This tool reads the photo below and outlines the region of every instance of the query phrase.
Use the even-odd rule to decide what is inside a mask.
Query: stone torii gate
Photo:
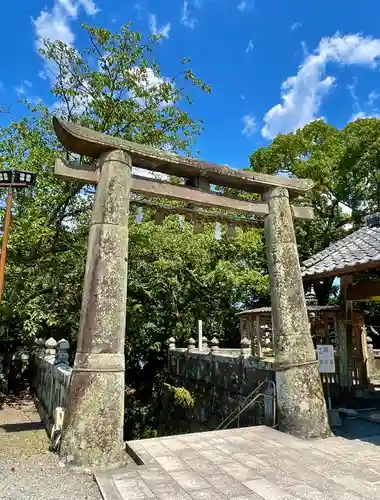
[[[304,179],[291,179],[256,173],[249,173],[172,154],[96,132],[69,122],[54,118],[53,123],[56,134],[62,145],[72,152],[99,160],[96,166],[57,161],[55,171],[62,179],[97,185],[90,229],[79,334],[60,452],[62,458],[77,465],[91,467],[101,467],[123,463],[124,388],[125,383],[124,344],[126,317],[127,283],[128,217],[131,191],[144,195],[185,201],[193,206],[220,208],[256,217],[246,219],[257,224],[257,216],[264,219],[265,235],[271,293],[272,314],[275,348],[277,402],[280,414],[281,429],[301,437],[327,437],[331,432],[328,423],[326,406],[311,336],[303,288],[294,228],[292,219],[312,219],[312,208],[290,205],[290,199],[302,195],[312,187],[312,181]],[[134,177],[131,172],[132,165],[154,171],[186,178],[186,186],[146,178]],[[210,191],[210,184],[218,185],[261,194],[261,201],[248,201],[216,194]]]

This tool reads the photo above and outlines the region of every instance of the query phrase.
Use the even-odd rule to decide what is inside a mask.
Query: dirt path
[[[61,500],[65,499],[74,500],[102,500],[96,484],[91,476],[79,475],[60,466],[58,455],[49,452],[49,440],[33,403],[29,397],[22,399],[9,399],[0,411],[0,500]]]

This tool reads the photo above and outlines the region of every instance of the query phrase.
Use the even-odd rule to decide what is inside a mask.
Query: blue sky
[[[354,118],[365,116],[380,116],[380,75],[379,71],[380,43],[380,3],[375,0],[324,0],[304,2],[291,0],[133,0],[129,3],[112,0],[16,0],[12,2],[2,2],[0,9],[2,24],[0,42],[2,46],[0,104],[11,108],[13,114],[1,118],[0,125],[23,111],[16,102],[19,96],[39,97],[50,104],[49,81],[40,77],[44,64],[36,49],[38,36],[61,39],[79,48],[83,45],[80,23],[85,22],[117,30],[121,24],[132,21],[134,28],[149,36],[153,31],[162,33],[165,37],[160,44],[157,56],[164,76],[173,76],[183,55],[191,57],[194,73],[212,86],[211,96],[194,91],[193,117],[204,117],[205,131],[196,143],[203,159],[240,168],[248,167],[248,156],[260,146],[268,145],[276,134],[292,131],[318,117],[322,117],[335,126],[342,127]]]

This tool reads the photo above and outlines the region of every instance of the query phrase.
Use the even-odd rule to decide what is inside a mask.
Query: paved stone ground
[[[64,499],[77,500],[101,500],[98,487],[91,476],[79,475],[60,467],[58,456],[49,451],[49,440],[33,403],[30,399],[20,400],[9,400],[0,411],[0,500],[60,500]]]
[[[133,465],[125,469],[97,475],[96,478],[105,500],[143,500],[148,499],[171,500],[292,500],[296,499],[339,500],[380,499],[380,448],[374,444],[337,437],[324,440],[303,441],[265,426],[245,428],[134,441],[127,444],[144,465]]]

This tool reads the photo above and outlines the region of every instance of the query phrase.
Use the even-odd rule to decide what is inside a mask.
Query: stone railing
[[[46,342],[39,340],[36,341],[37,347],[32,358],[32,388],[37,408],[50,436],[53,437],[54,431],[61,428],[64,412],[66,408],[70,379],[72,370],[69,364],[69,352],[70,346],[68,342],[63,339],[57,342],[54,338],[49,338]]]
[[[249,395],[265,381],[274,382],[275,376],[274,363],[267,360],[254,358],[251,353],[250,341],[245,338],[241,340],[240,349],[221,348],[217,339],[212,339],[210,343],[206,338],[202,339],[201,346],[197,346],[193,338],[188,339],[188,346],[184,348],[175,347],[175,338],[170,338],[168,342],[169,346],[168,361],[168,372],[169,378],[175,385],[184,387],[196,396],[196,406],[192,415],[192,430],[213,430],[238,407],[242,406]],[[273,408],[272,391],[273,385],[267,384],[262,391],[265,396],[259,400],[259,404],[253,404],[242,416],[241,423],[248,425],[262,424],[273,425]]]

